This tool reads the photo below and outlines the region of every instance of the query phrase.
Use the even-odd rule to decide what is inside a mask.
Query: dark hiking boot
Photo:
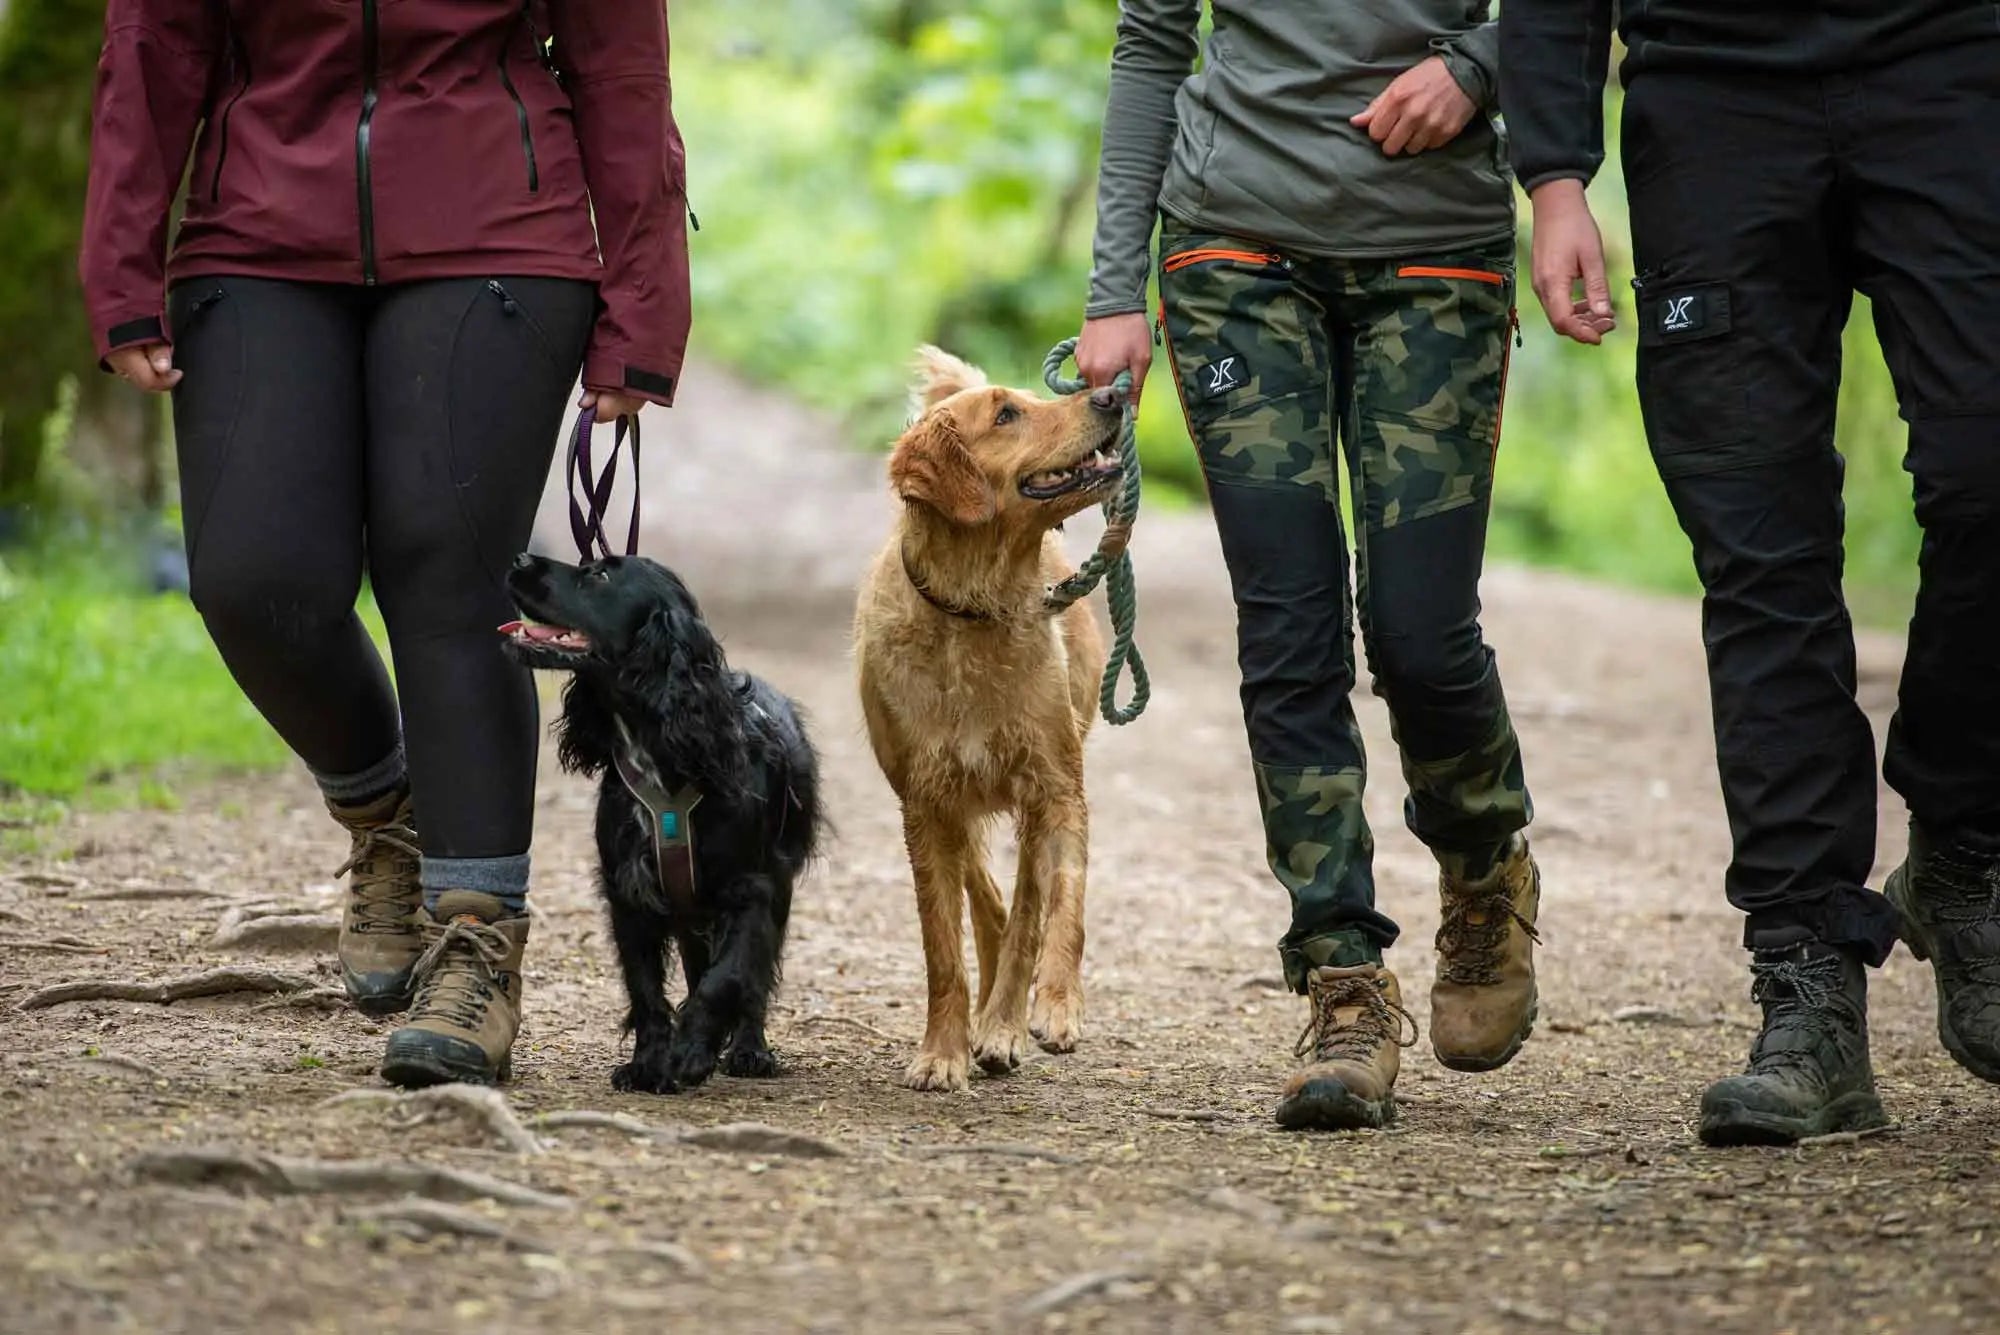
[[[1763,1027],[1752,1047],[1746,1073],[1716,1082],[1701,1100],[1700,1139],[1710,1146],[1783,1145],[1813,1136],[1883,1126],[1888,1123],[1874,1086],[1868,1051],[1865,971],[1858,957],[1815,940],[1803,929],[1787,929],[1753,937],[1753,997],[1764,1009]]]
[[[1447,864],[1441,878],[1442,922],[1436,938],[1439,968],[1432,992],[1431,1037],[1440,1063],[1457,1071],[1480,1072],[1501,1068],[1516,1055],[1532,1031],[1538,1008],[1533,958],[1540,888],[1539,871],[1523,835],[1513,835],[1493,869],[1475,881],[1458,874]]]
[[[1307,977],[1311,1016],[1295,1051],[1306,1063],[1287,1080],[1276,1118],[1287,1129],[1352,1129],[1381,1127],[1394,1120],[1393,1086],[1400,1068],[1400,1050],[1417,1042],[1416,1022],[1402,1006],[1398,981],[1386,967],[1371,964],[1354,967],[1317,967]]]
[[[408,789],[399,788],[365,805],[345,806],[329,802],[329,811],[351,835],[350,857],[335,875],[349,877],[337,952],[346,991],[358,1010],[371,1015],[388,1015],[408,1009],[412,971],[423,950],[419,849]]]
[[[413,1088],[451,1082],[490,1084],[509,1078],[511,1048],[520,1027],[522,996],[521,966],[531,918],[526,912],[510,917],[492,895],[451,890],[440,897],[436,910],[426,918],[423,930],[427,948],[415,968],[415,997],[409,1021],[390,1036],[380,1074],[392,1084]]]
[[[2000,1084],[2000,851],[1935,844],[1913,824],[1908,858],[1889,876],[1883,892],[1902,917],[1902,936],[1916,958],[1932,963],[1938,1006],[1938,1031],[1943,1046],[1960,1065],[1983,1080]]]

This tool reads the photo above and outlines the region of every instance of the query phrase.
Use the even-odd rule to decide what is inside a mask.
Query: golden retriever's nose
[[[1102,386],[1091,391],[1089,401],[1092,408],[1100,412],[1109,414],[1121,412],[1123,405],[1123,395],[1113,386]]]

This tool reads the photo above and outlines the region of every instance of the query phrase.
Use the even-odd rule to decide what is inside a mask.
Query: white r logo
[[[1692,327],[1692,318],[1690,310],[1694,297],[1693,295],[1668,298],[1664,322],[1664,328],[1669,331],[1683,330]]]
[[[1238,382],[1235,366],[1236,357],[1232,356],[1220,359],[1208,367],[1209,381],[1206,388],[1208,393],[1218,393],[1235,387]]]

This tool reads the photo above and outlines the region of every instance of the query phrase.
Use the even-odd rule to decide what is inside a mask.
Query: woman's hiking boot
[[[351,806],[328,802],[329,811],[351,835],[350,857],[335,875],[349,877],[337,950],[343,983],[356,1008],[368,1015],[389,1015],[405,1010],[410,1005],[412,969],[423,952],[420,855],[409,791],[400,787],[368,803]]]
[[[531,918],[526,911],[509,917],[498,899],[479,892],[447,891],[423,923],[425,949],[415,968],[415,996],[408,1022],[389,1037],[380,1074],[389,1082],[410,1089],[451,1082],[492,1084],[509,1078],[511,1048],[520,1027],[522,999],[522,961]]]
[[[1458,1071],[1481,1072],[1502,1067],[1516,1055],[1532,1031],[1538,1008],[1532,951],[1540,939],[1536,927],[1540,889],[1539,872],[1524,835],[1513,834],[1492,869],[1476,880],[1462,876],[1447,862],[1440,881],[1443,919],[1435,941],[1439,959],[1431,1000],[1431,1043],[1441,1064]]]
[[[1935,843],[1913,823],[1908,857],[1889,877],[1883,892],[1902,917],[1902,936],[1914,955],[1932,964],[1938,1005],[1938,1032],[1944,1048],[1962,1067],[1984,1080],[2000,1084],[2000,850]]]
[[[1813,1136],[1880,1127],[1887,1121],[1874,1085],[1869,1057],[1864,966],[1855,955],[1817,941],[1806,929],[1787,929],[1753,936],[1753,997],[1763,1008],[1763,1026],[1752,1047],[1746,1072],[1712,1084],[1702,1099],[1699,1135],[1710,1146],[1789,1144]]]
[[[1352,1129],[1381,1127],[1394,1120],[1393,1088],[1400,1066],[1400,1050],[1417,1042],[1416,1022],[1402,1006],[1397,979],[1385,966],[1370,964],[1353,967],[1317,967],[1306,977],[1312,1015],[1294,1051],[1306,1063],[1287,1080],[1276,1118],[1287,1129]]]

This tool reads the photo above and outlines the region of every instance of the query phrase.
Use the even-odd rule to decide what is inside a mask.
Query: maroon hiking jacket
[[[387,284],[426,278],[511,274],[586,279],[599,284],[600,312],[583,369],[585,386],[671,403],[690,324],[684,150],[671,113],[665,0],[109,0],[98,80],[80,268],[99,353],[165,337],[165,284],[185,277],[223,274],[343,284]],[[169,210],[193,149],[185,218],[166,261]]]

